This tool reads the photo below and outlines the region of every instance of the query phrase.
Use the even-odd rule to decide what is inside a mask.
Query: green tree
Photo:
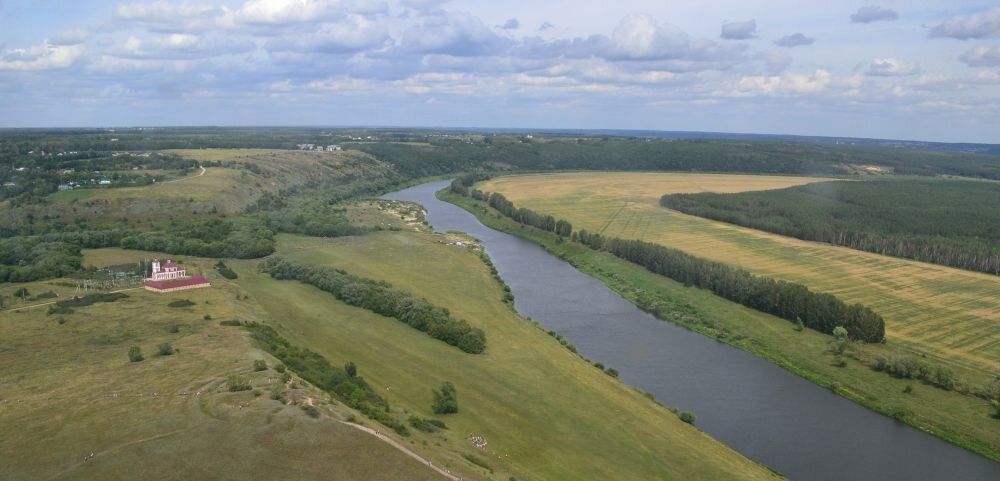
[[[356,364],[352,361],[348,361],[344,366],[344,370],[348,377],[353,378],[357,377],[357,368]]]
[[[432,405],[432,409],[435,414],[450,414],[458,412],[457,392],[453,384],[449,382],[445,382],[439,390],[434,390],[433,395],[434,401]]]

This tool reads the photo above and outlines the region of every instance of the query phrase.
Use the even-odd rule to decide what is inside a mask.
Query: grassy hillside
[[[826,242],[862,250],[993,274],[1000,274],[1000,204],[1000,184],[980,181],[924,180],[910,178],[859,182],[824,182],[762,192],[677,194],[664,195],[660,205],[690,214],[807,240]]]
[[[280,479],[396,480],[401,479],[434,480],[443,478],[419,461],[366,433],[338,421],[353,414],[341,405],[329,402],[326,395],[296,380],[282,387],[273,358],[254,348],[242,328],[221,326],[219,319],[254,319],[261,310],[255,299],[244,297],[241,287],[210,274],[214,287],[163,296],[138,289],[126,291],[128,298],[74,309],[73,313],[47,315],[48,306],[0,311],[0,478],[7,480],[99,480],[128,478],[142,465],[144,478],[168,480],[213,479],[223,480]],[[87,251],[85,262],[96,265],[119,264],[156,254],[114,249]],[[63,299],[73,291],[53,280],[26,285],[33,294],[55,289]],[[240,373],[253,383],[253,391],[227,392],[225,378]],[[141,348],[146,360],[131,363],[126,354],[133,344]],[[168,356],[156,355],[161,343],[170,343],[177,352]],[[209,269],[211,260],[187,258],[185,264]],[[251,361],[263,358],[272,369],[254,372]],[[301,408],[311,402],[321,414],[314,419]],[[194,304],[187,307],[168,307],[171,301],[187,299]],[[286,401],[272,400],[271,393],[282,392]]]
[[[640,239],[680,249],[700,257],[736,265],[758,274],[805,284],[813,290],[830,293],[846,301],[866,304],[885,318],[888,342],[953,368],[973,386],[983,385],[995,376],[1000,356],[1000,333],[995,328],[1000,319],[1000,304],[997,300],[1000,279],[993,276],[790,238],[680,213],[658,206],[659,195],[671,192],[734,191],[733,178],[727,175],[584,173],[502,177],[480,184],[479,189],[500,192],[517,205],[571,221],[574,228],[600,232],[609,236]],[[759,180],[747,185],[750,190],[762,187]],[[787,179],[785,186],[801,182],[800,178]]]
[[[484,354],[472,355],[456,350],[398,322],[340,302],[327,293],[295,281],[276,281],[254,271],[254,261],[231,262],[251,296],[259,301],[282,335],[337,362],[356,361],[365,377],[396,406],[424,417],[430,414],[431,390],[450,380],[457,388],[460,412],[445,418],[449,431],[433,436],[416,435],[414,439],[452,467],[487,474],[461,456],[465,453],[479,457],[494,470],[491,479],[506,480],[510,475],[520,480],[569,479],[771,479],[775,475],[679,420],[674,414],[576,356],[537,327],[518,316],[501,300],[502,290],[476,252],[445,243],[445,237],[413,232],[383,232],[361,237],[325,239],[280,235],[278,253],[294,261],[343,268],[357,275],[384,280],[450,310],[456,316],[485,331],[490,344]],[[489,444],[483,449],[476,448],[468,437],[481,435]]]
[[[898,379],[870,369],[871,360],[877,357],[891,357],[906,351],[894,344],[852,344],[842,357],[829,352],[831,337],[809,329],[797,330],[786,320],[757,311],[723,299],[706,290],[689,287],[607,253],[593,250],[579,243],[561,241],[552,233],[532,228],[526,228],[489,208],[484,203],[443,191],[441,197],[472,212],[486,225],[540,244],[548,251],[569,261],[577,268],[600,280],[625,298],[664,319],[761,356],[797,374],[856,402],[995,460],[1000,458],[1000,439],[996,420],[991,418],[990,404],[982,399],[944,390],[909,379]]]
[[[15,206],[8,202],[0,202],[0,221],[15,225],[34,219],[58,220],[64,223],[84,222],[92,226],[116,223],[146,228],[150,223],[165,220],[237,215],[266,194],[275,194],[292,188],[334,181],[338,179],[377,178],[389,174],[390,167],[360,152],[320,152],[256,149],[206,149],[201,150],[173,150],[165,152],[196,160],[204,166],[206,170],[196,169],[184,177],[142,187],[96,188],[69,190],[51,194],[44,203]]]

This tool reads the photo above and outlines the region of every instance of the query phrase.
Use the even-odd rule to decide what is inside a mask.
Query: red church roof
[[[168,268],[176,268],[179,266],[175,264],[170,260],[168,260],[163,264],[161,266],[161,270],[165,270]]]
[[[196,275],[194,276],[176,279],[162,280],[145,280],[143,285],[158,289],[163,290],[209,283],[208,279],[201,275]]]

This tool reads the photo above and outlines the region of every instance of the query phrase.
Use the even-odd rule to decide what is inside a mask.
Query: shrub
[[[179,333],[180,331],[180,325],[175,324],[175,325],[170,326],[168,329],[168,333]]]
[[[412,415],[408,418],[408,422],[410,426],[420,431],[431,433],[436,431],[440,428],[431,420],[425,419],[414,415]]]
[[[226,382],[229,391],[231,392],[248,391],[252,389],[252,385],[248,379],[242,376],[237,375],[233,375],[228,377]]]
[[[131,362],[139,362],[145,359],[139,346],[131,346],[128,352],[128,357]]]
[[[695,416],[691,413],[686,411],[679,413],[679,417],[683,422],[694,425],[695,420]]]
[[[220,325],[225,326],[242,326],[243,322],[239,320],[231,319],[227,320],[220,321]]]
[[[233,279],[237,279],[238,275],[222,261],[220,259],[215,266],[217,271],[224,277],[231,280]]]
[[[344,365],[344,370],[348,377],[352,378],[357,377],[357,368],[354,362],[349,361]]]
[[[163,343],[158,346],[158,354],[161,356],[169,356],[174,354],[174,349],[170,343]]]
[[[254,371],[262,371],[267,370],[267,364],[265,360],[261,359],[256,359],[258,360],[254,360],[253,365]]]
[[[281,373],[285,373],[286,371],[286,367],[283,363],[278,363],[274,368],[276,372]]]
[[[305,413],[309,416],[313,418],[318,418],[320,415],[320,411],[315,406],[311,405],[305,405],[301,407]]]
[[[912,393],[913,389],[912,385],[909,384],[905,386],[902,392],[908,394]]]
[[[935,367],[929,382],[930,382],[936,386],[945,390],[950,390],[954,389],[956,384],[954,375],[951,370],[946,367],[940,365]]]
[[[491,474],[493,471],[492,467],[483,459],[479,457],[472,454],[463,454],[463,456],[466,460],[475,465],[483,468],[488,470]]]
[[[619,372],[614,368],[608,368],[604,371],[610,376],[616,378],[619,376]]]
[[[212,318],[213,317],[209,314],[205,314],[203,317],[203,320],[211,320]]]
[[[175,300],[168,303],[168,307],[175,308],[187,307],[195,305],[195,303],[187,299],[182,300]]]
[[[454,386],[449,382],[445,382],[442,386],[440,390],[434,390],[433,395],[434,401],[432,405],[432,409],[435,414],[450,414],[458,412],[457,392]]]

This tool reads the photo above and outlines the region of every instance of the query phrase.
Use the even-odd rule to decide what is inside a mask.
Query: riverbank
[[[483,203],[447,192],[438,192],[439,198],[457,205],[472,213],[485,225],[535,243],[603,283],[629,301],[661,318],[761,357],[859,404],[993,460],[1000,460],[1000,424],[990,416],[990,406],[982,399],[936,388],[913,380],[897,379],[870,369],[862,360],[877,355],[890,356],[896,352],[892,346],[880,345],[852,346],[851,355],[841,357],[842,363],[826,351],[831,337],[808,330],[798,331],[786,321],[738,306],[702,290],[688,287],[605,253],[594,251],[580,244],[561,240],[553,234],[521,225],[494,212]]]

